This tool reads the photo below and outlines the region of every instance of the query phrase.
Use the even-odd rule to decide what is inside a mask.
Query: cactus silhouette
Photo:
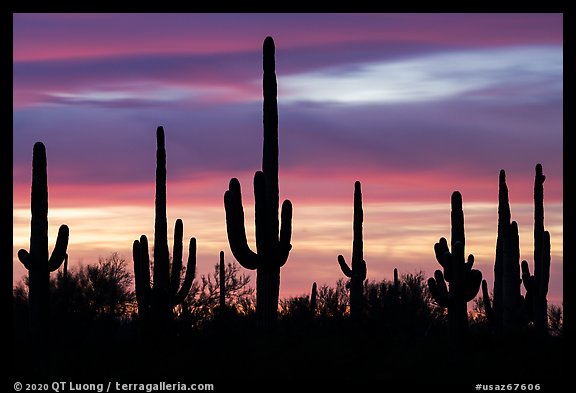
[[[517,222],[511,220],[511,214],[505,170],[501,170],[499,174],[498,230],[494,271],[493,303],[491,306],[486,283],[483,279],[482,288],[482,296],[487,318],[498,329],[512,329],[519,328],[522,324],[523,317],[522,313],[524,300],[520,292],[521,281],[520,274],[520,254],[518,228]]]
[[[434,246],[437,261],[443,267],[443,271],[436,270],[433,278],[429,278],[428,283],[431,294],[440,307],[448,308],[448,320],[450,335],[454,337],[460,337],[468,331],[467,303],[473,299],[479,291],[482,279],[482,275],[480,271],[472,268],[474,263],[474,257],[471,253],[465,260],[465,243],[464,216],[462,208],[462,198],[460,193],[457,191],[452,194],[451,201],[451,250],[449,250],[446,239],[442,237]]]
[[[155,219],[153,285],[150,284],[150,262],[147,237],[143,235],[133,243],[133,252],[136,292],[139,316],[145,324],[149,322],[157,329],[164,329],[171,319],[173,307],[181,303],[188,294],[194,278],[196,266],[196,238],[190,238],[188,261],[184,280],[180,286],[181,279],[183,250],[183,224],[181,219],[176,220],[174,232],[174,239],[171,272],[167,236],[166,195],[166,155],[163,126],[157,128],[157,157],[156,180]]]
[[[48,243],[48,195],[46,150],[44,144],[40,142],[35,142],[33,149],[31,204],[31,226],[30,247],[29,252],[21,248],[18,252],[18,257],[29,273],[29,298],[30,320],[33,339],[41,340],[48,335],[49,302],[50,288],[50,272],[56,271],[65,260],[69,237],[69,229],[67,225],[60,225],[55,246],[49,258]]]
[[[225,276],[225,270],[224,251],[220,251],[219,268],[219,300],[220,312],[224,312],[226,305],[226,301]]]
[[[244,213],[242,204],[240,183],[235,177],[230,180],[229,187],[224,196],[228,240],[232,253],[242,267],[257,271],[256,300],[256,316],[262,327],[271,327],[277,319],[280,278],[280,269],[287,261],[291,247],[292,203],[286,199],[282,205],[280,230],[278,217],[279,197],[278,172],[278,125],[277,90],[274,53],[275,49],[272,37],[266,37],[263,44],[263,124],[264,132],[262,170],[255,173],[254,180],[256,243],[257,254],[251,250],[247,242],[244,221]]]
[[[495,318],[493,306],[493,301],[491,301],[488,289],[487,281],[483,279],[481,288],[482,292],[482,301],[484,308],[484,310],[486,317],[490,324],[495,324]]]
[[[359,181],[356,181],[354,191],[353,235],[353,246],[351,267],[349,267],[342,255],[338,255],[338,262],[344,275],[350,279],[349,285],[350,293],[350,315],[352,319],[357,320],[361,317],[363,311],[364,299],[363,290],[367,272],[366,263],[363,258],[363,248],[362,229],[363,217],[362,200],[361,185]]]
[[[542,332],[547,332],[547,295],[550,270],[550,234],[544,230],[543,185],[545,177],[542,173],[542,165],[537,163],[534,190],[534,251],[535,271],[533,277],[530,273],[527,261],[523,260],[520,266],[520,257],[518,227],[515,221],[510,222],[510,210],[504,169],[500,171],[499,205],[498,212],[498,237],[496,251],[494,288],[492,305],[487,288],[487,284],[484,279],[482,284],[483,294],[483,301],[487,318],[499,329],[517,328],[529,321],[534,321],[536,329]],[[527,296],[523,297],[520,293],[520,285],[523,281]]]
[[[535,169],[534,196],[534,272],[533,276],[530,273],[527,260],[523,260],[521,265],[522,273],[522,279],[526,292],[525,297],[529,314],[529,319],[533,320],[536,329],[541,333],[546,333],[548,328],[547,305],[547,297],[550,274],[550,265],[551,261],[550,250],[550,233],[544,229],[543,184],[545,180],[542,170],[542,164],[537,164]]]
[[[312,317],[316,316],[317,300],[317,284],[315,281],[312,286],[310,298],[310,312]]]

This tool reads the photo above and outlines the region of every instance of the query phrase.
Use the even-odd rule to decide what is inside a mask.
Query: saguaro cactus
[[[461,336],[467,332],[468,325],[467,310],[467,303],[475,297],[479,290],[482,279],[482,275],[480,271],[472,268],[474,261],[474,257],[471,253],[465,260],[465,243],[464,216],[462,208],[462,198],[460,193],[457,191],[452,194],[451,203],[452,208],[451,217],[451,251],[449,250],[446,239],[442,237],[434,246],[437,261],[443,267],[443,271],[436,270],[433,278],[429,278],[428,283],[431,294],[438,304],[442,307],[448,308],[448,319],[450,334],[456,337]]]
[[[174,239],[171,272],[167,236],[166,195],[166,153],[163,127],[157,127],[157,158],[156,181],[155,220],[153,286],[150,285],[150,263],[147,237],[143,235],[133,243],[133,254],[138,312],[143,321],[151,320],[158,328],[162,328],[171,320],[173,307],[183,301],[188,294],[194,278],[196,265],[196,238],[190,238],[188,261],[184,280],[180,286],[182,266],[183,236],[183,224],[181,219],[176,220],[174,234]]]
[[[240,184],[236,177],[230,180],[229,187],[224,196],[228,240],[234,257],[245,268],[257,271],[257,301],[256,309],[257,317],[263,326],[271,326],[277,319],[280,278],[280,268],[286,263],[291,247],[292,204],[288,199],[282,203],[280,231],[278,218],[279,196],[278,173],[278,125],[277,90],[274,53],[275,49],[272,37],[266,37],[263,46],[263,123],[264,133],[262,170],[255,173],[254,180],[256,243],[257,253],[253,252],[248,245],[246,236]]]
[[[533,321],[537,330],[542,333],[546,333],[548,328],[547,307],[547,297],[550,274],[550,265],[551,261],[550,248],[550,236],[549,232],[544,230],[543,184],[545,180],[543,173],[541,164],[537,164],[535,169],[534,198],[534,275],[530,274],[528,264],[526,260],[522,260],[522,278],[526,291],[525,299],[532,311],[530,316]]]
[[[350,294],[350,314],[352,319],[357,320],[362,316],[364,302],[363,285],[367,272],[366,263],[363,258],[363,245],[362,232],[363,214],[362,203],[361,182],[355,181],[354,198],[353,229],[353,239],[352,262],[350,268],[342,255],[338,255],[338,261],[342,271],[350,280],[349,284]]]
[[[520,256],[518,227],[516,221],[511,221],[511,215],[505,170],[501,170],[499,174],[498,231],[494,269],[494,281],[493,302],[491,306],[485,279],[483,282],[483,300],[487,317],[494,325],[498,329],[506,328],[507,329],[520,327],[522,320],[522,308],[523,300],[520,290]]]
[[[65,260],[69,237],[69,229],[67,225],[60,225],[55,246],[49,258],[48,243],[48,195],[46,150],[44,144],[40,142],[35,142],[33,149],[31,204],[31,223],[30,252],[23,249],[18,250],[18,257],[29,273],[29,298],[30,318],[33,337],[40,339],[47,334],[47,325],[49,316],[50,272],[56,271]]]
[[[311,289],[310,302],[310,312],[312,317],[316,316],[317,300],[317,283],[315,282],[314,281]]]

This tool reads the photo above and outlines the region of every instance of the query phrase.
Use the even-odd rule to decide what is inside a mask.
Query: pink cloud
[[[14,59],[18,61],[113,56],[120,55],[194,53],[221,53],[257,49],[266,35],[272,35],[286,49],[295,47],[324,45],[342,42],[353,43],[387,41],[412,42],[416,41],[456,45],[479,46],[520,44],[526,42],[540,44],[560,44],[562,40],[562,14],[473,14],[464,14],[15,14],[14,19]]]

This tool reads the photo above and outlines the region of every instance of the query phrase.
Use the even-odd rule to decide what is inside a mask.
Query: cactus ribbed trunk
[[[493,303],[492,307],[494,318],[493,323],[499,330],[503,325],[503,299],[504,257],[505,239],[508,235],[511,215],[508,200],[508,190],[505,181],[505,172],[501,169],[499,176],[499,192],[497,237],[496,246],[496,251],[494,269],[494,278]]]
[[[274,42],[270,36],[263,41],[263,124],[264,132],[262,170],[257,172],[254,177],[256,244],[257,254],[248,247],[245,229],[240,184],[236,178],[231,179],[228,190],[224,196],[228,239],[232,253],[243,268],[257,270],[256,313],[261,326],[268,328],[276,324],[280,281],[280,268],[286,263],[291,247],[291,233],[292,207],[290,200],[283,201],[281,212],[281,226],[278,218],[279,200],[278,169],[278,124],[277,91],[275,68],[275,51]]]
[[[452,256],[455,260],[451,267],[452,269],[453,279],[450,283],[450,290],[453,294],[453,299],[452,303],[448,308],[449,327],[455,336],[461,336],[467,333],[468,326],[467,309],[467,299],[465,298],[466,282],[466,271],[464,247],[465,243],[464,216],[462,206],[462,200],[459,193],[452,196],[451,227],[451,242]]]
[[[502,324],[505,329],[519,329],[521,325],[521,319],[520,310],[522,306],[520,270],[520,261],[519,240],[518,227],[516,222],[512,221],[509,226],[508,234],[504,241],[504,254],[503,258],[504,262],[503,276],[502,309]]]
[[[277,317],[277,313],[279,297],[280,275],[280,267],[274,266],[269,268],[259,269],[257,275],[257,311],[256,309],[257,318],[262,322],[265,327],[271,327],[271,323],[273,324]]]
[[[169,255],[167,227],[166,192],[166,161],[165,138],[163,127],[159,127],[157,131],[157,152],[156,179],[154,241],[154,259],[153,276],[154,282],[152,299],[155,304],[152,307],[153,319],[163,326],[167,326],[171,318],[172,309],[170,306],[170,299],[169,288],[170,276]]]
[[[38,143],[34,145],[33,158],[33,168],[31,202],[31,209],[32,217],[31,222],[30,255],[36,258],[40,261],[48,261],[48,198],[47,175],[47,163],[44,145]],[[49,316],[49,271],[47,263],[40,263],[34,268],[29,270],[29,298],[31,325],[34,337],[38,337],[43,334],[47,325]]]
[[[350,268],[342,255],[338,255],[338,261],[342,271],[346,276],[350,278],[349,286],[350,292],[350,315],[353,320],[358,321],[362,316],[365,302],[364,295],[364,282],[367,273],[366,264],[363,258],[363,231],[362,227],[363,223],[362,195],[361,190],[361,182],[355,181],[354,200],[353,227],[353,238],[352,265]]]

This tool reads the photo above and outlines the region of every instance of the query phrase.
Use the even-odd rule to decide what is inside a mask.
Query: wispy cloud
[[[371,63],[365,63],[327,68],[299,74],[291,75],[281,78],[285,101],[307,101],[349,104],[419,102],[452,98],[465,95],[469,98],[481,98],[486,96],[485,92],[492,91],[489,97],[493,99],[498,87],[498,98],[514,98],[518,100],[534,100],[562,95],[562,49],[558,47],[515,47],[509,48],[459,51],[435,54],[398,61]],[[530,94],[538,88],[538,95]],[[549,91],[541,91],[545,88]]]

